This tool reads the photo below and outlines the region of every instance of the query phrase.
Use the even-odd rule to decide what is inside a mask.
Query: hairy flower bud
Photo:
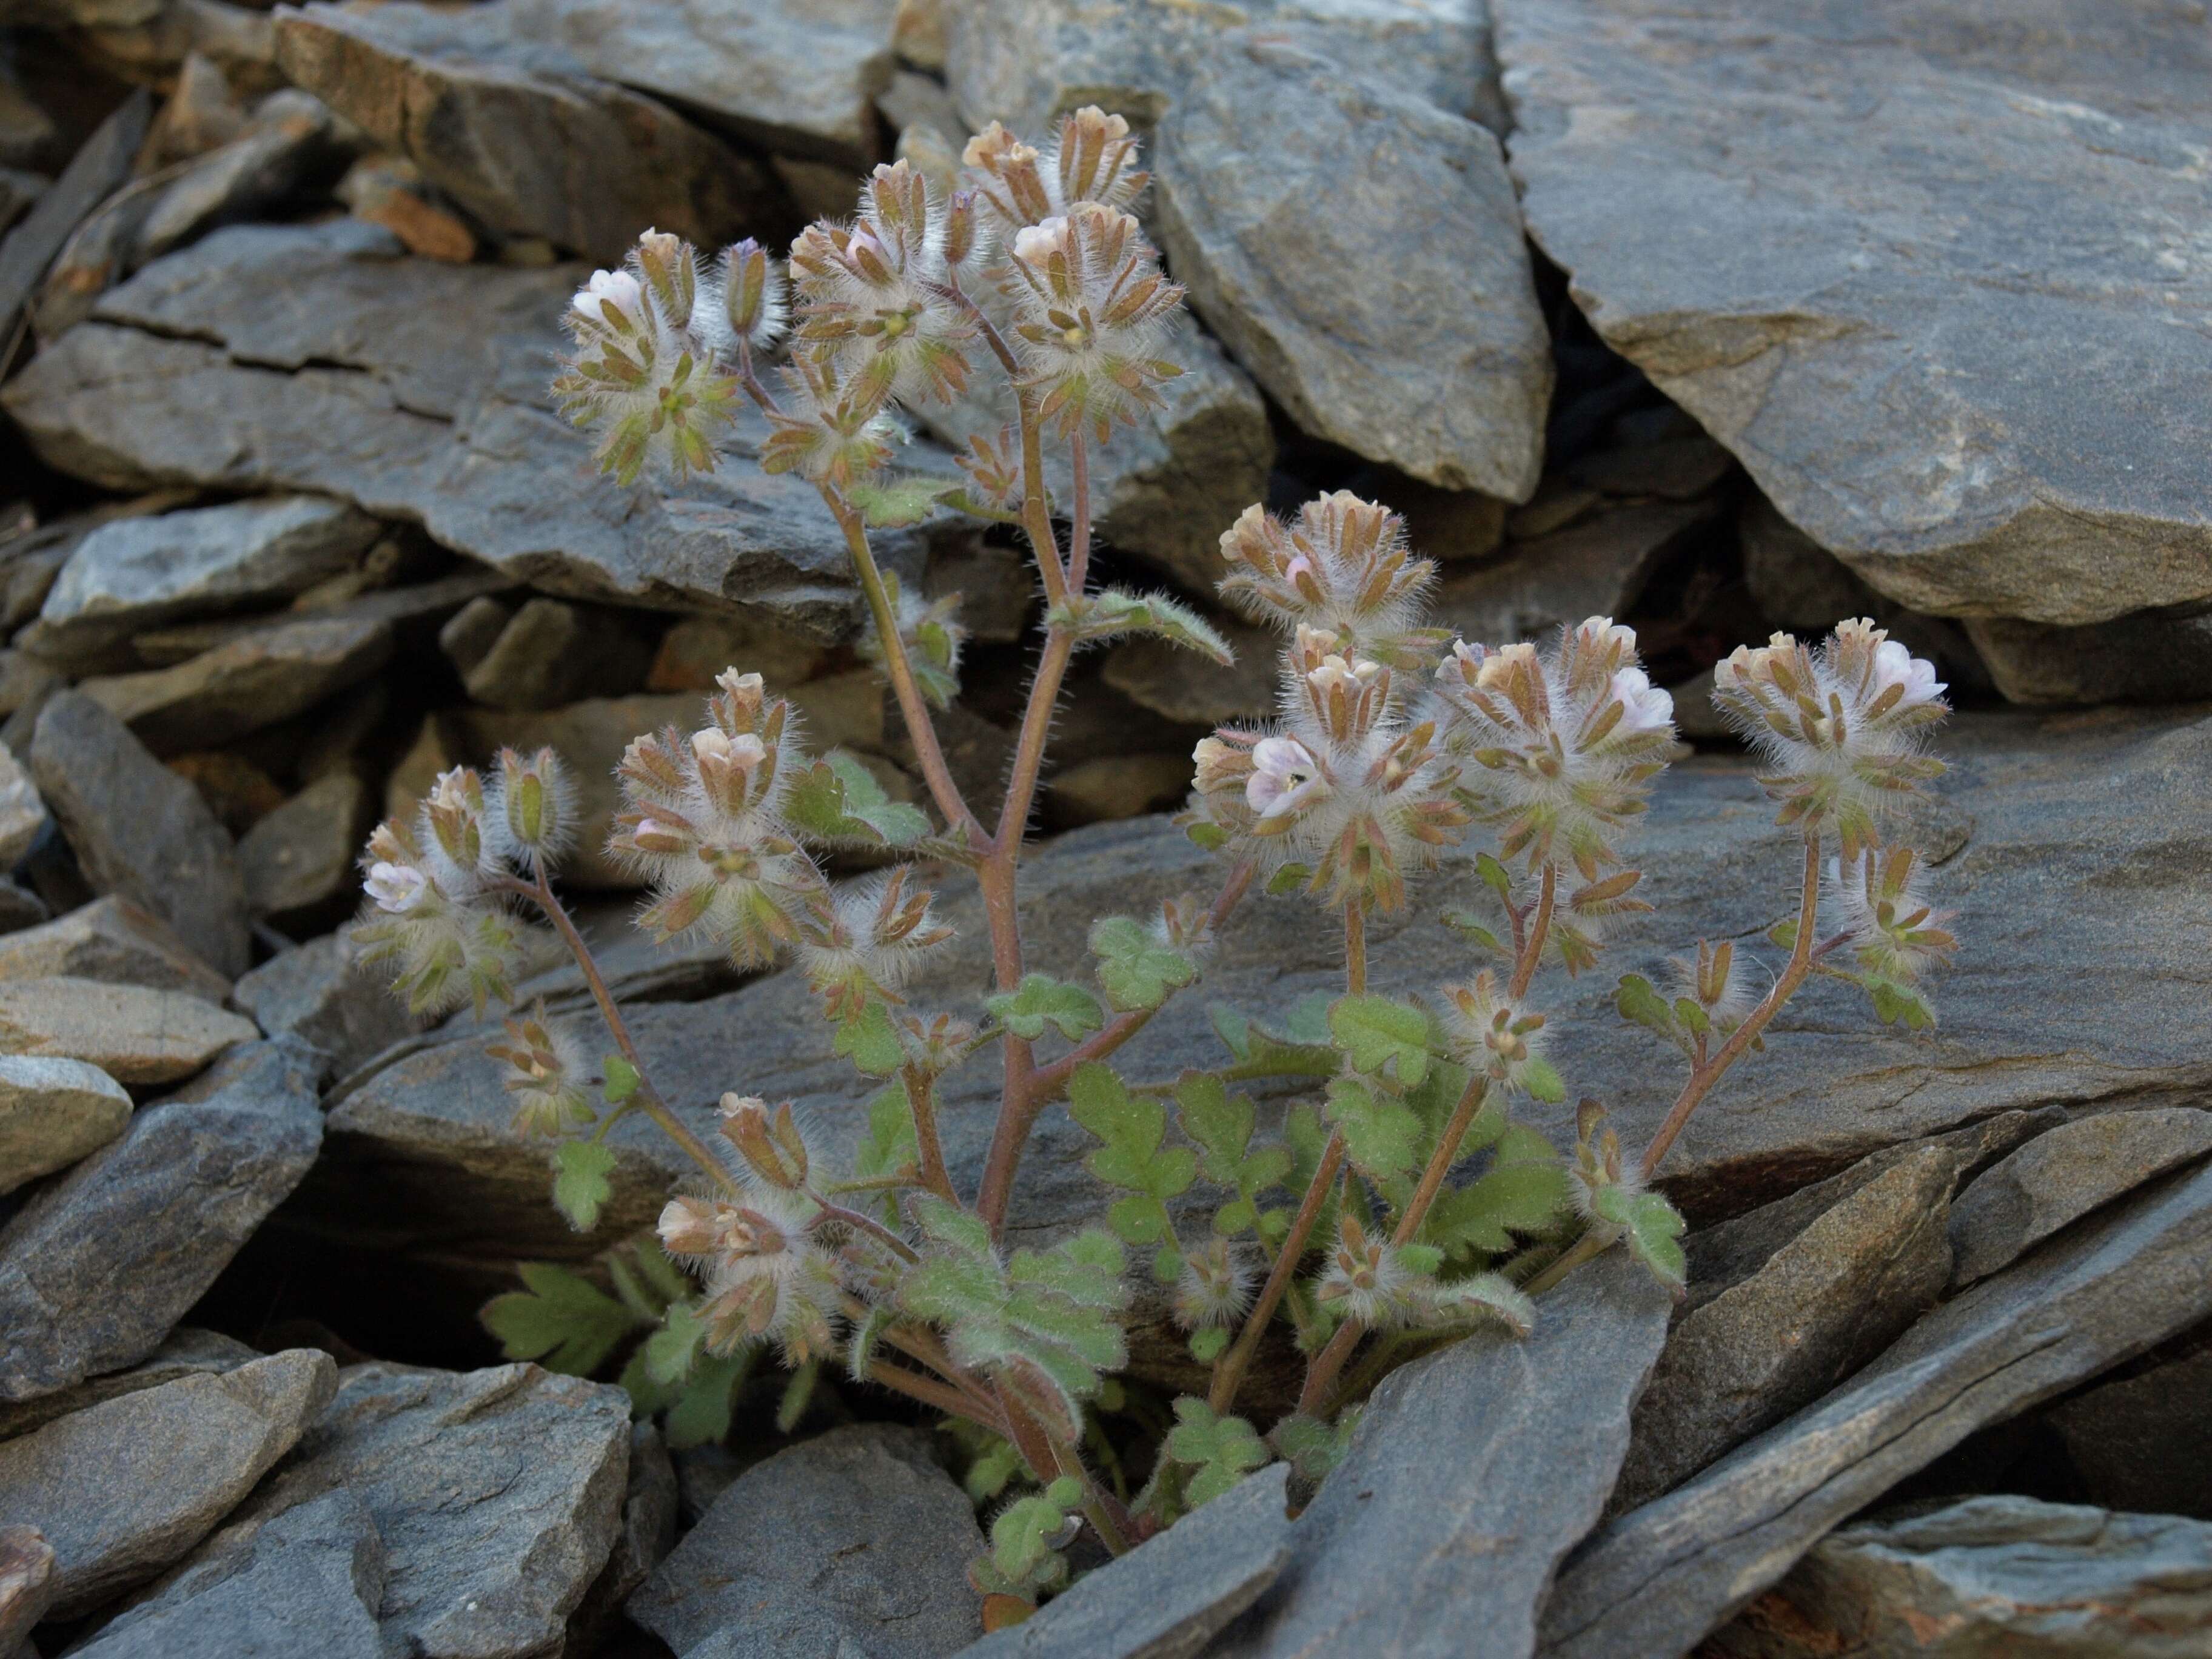
[[[526,757],[513,749],[502,749],[498,757],[499,771],[488,800],[488,811],[501,819],[505,845],[526,868],[535,869],[550,863],[565,850],[574,833],[574,786],[556,751],[544,746]]]
[[[718,276],[725,317],[733,340],[756,354],[771,350],[782,336],[787,322],[786,283],[783,272],[756,240],[748,238],[730,247],[723,256]]]
[[[509,1068],[504,1085],[514,1103],[514,1127],[519,1133],[553,1138],[594,1122],[596,1115],[582,1080],[584,1067],[580,1049],[566,1029],[550,1026],[542,999],[529,1016],[509,1018],[504,1023],[506,1042],[487,1045],[486,1053]]]
[[[1234,1327],[1250,1308],[1257,1277],[1252,1262],[1231,1242],[1216,1237],[1182,1255],[1173,1293],[1173,1311],[1176,1322],[1187,1330]]]
[[[771,1116],[763,1099],[726,1093],[720,1103],[723,1133],[740,1153],[753,1173],[768,1184],[788,1191],[800,1190],[806,1185],[809,1166],[808,1150],[793,1121],[791,1102],[781,1103]]]

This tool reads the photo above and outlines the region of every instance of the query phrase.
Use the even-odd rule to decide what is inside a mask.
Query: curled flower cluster
[[[1200,742],[1195,752],[1197,801],[1203,816],[1246,844],[1262,863],[1275,871],[1297,866],[1308,890],[1334,907],[1353,901],[1389,911],[1403,904],[1407,874],[1431,867],[1470,817],[1455,794],[1455,767],[1442,752],[1433,721],[1409,722],[1398,700],[1393,672],[1379,661],[1338,654],[1336,635],[1301,626],[1285,656],[1285,714],[1279,732],[1225,730]]]
[[[1250,1308],[1258,1279],[1253,1262],[1231,1242],[1217,1237],[1182,1254],[1172,1296],[1172,1312],[1178,1325],[1188,1330],[1230,1328],[1240,1322]]]
[[[715,371],[710,340],[729,331],[720,292],[702,289],[695,249],[671,234],[647,230],[623,270],[595,271],[563,316],[575,348],[553,386],[563,414],[578,426],[602,429],[594,459],[626,485],[649,466],[680,477],[690,471],[711,471],[715,465],[714,441],[734,418],[740,390],[736,378]]]
[[[903,866],[881,876],[852,883],[813,903],[799,923],[795,955],[834,1019],[856,1017],[870,1000],[896,1001],[898,991],[937,948],[952,938],[952,930],[934,920],[931,893],[912,881],[912,872]]]
[[[1933,668],[1865,618],[1843,623],[1815,649],[1789,635],[1777,633],[1765,647],[1740,647],[1716,668],[1715,704],[1772,769],[1759,781],[1782,805],[1781,822],[1798,824],[1809,839],[1832,827],[1849,860],[1878,842],[1880,817],[1943,769],[1923,750],[1926,734],[1949,712]]]
[[[804,763],[795,719],[787,701],[766,696],[760,676],[726,671],[708,705],[708,724],[688,734],[672,728],[633,739],[616,769],[624,800],[609,848],[644,876],[656,896],[638,919],[659,940],[697,931],[722,940],[740,965],[760,965],[798,937],[799,922],[825,891],[826,879],[783,814],[792,784]]]
[[[555,1026],[548,1019],[542,999],[530,1015],[505,1019],[505,1042],[487,1045],[486,1053],[508,1067],[504,1086],[515,1103],[514,1127],[521,1134],[553,1139],[593,1123],[596,1115],[585,1080],[588,1072],[580,1046],[565,1027]]]
[[[811,1231],[819,1207],[802,1194],[763,1183],[737,1200],[678,1196],[665,1205],[657,1228],[667,1254],[698,1270],[706,1292],[696,1311],[712,1351],[726,1353],[751,1343],[775,1341],[787,1363],[794,1366],[824,1357],[834,1347],[843,1282],[837,1258]]]
[[[1221,553],[1231,569],[1219,586],[1224,596],[1259,619],[1273,622],[1291,633],[1301,628],[1334,636],[1340,650],[1407,669],[1421,665],[1444,638],[1441,631],[1419,627],[1436,571],[1432,562],[1413,556],[1401,517],[1341,490],[1309,503],[1287,524],[1256,505],[1248,508],[1220,538]]]
[[[1617,840],[1646,805],[1650,781],[1665,767],[1674,738],[1672,698],[1650,684],[1638,659],[1634,629],[1592,617],[1544,651],[1524,642],[1496,649],[1458,642],[1435,677],[1438,695],[1450,712],[1449,740],[1468,763],[1463,776],[1486,820],[1498,828],[1504,858],[1526,857],[1531,868],[1564,857],[1593,882],[1602,867],[1618,865]]]
[[[1447,1036],[1457,1057],[1510,1093],[1528,1093],[1533,1068],[1541,1062],[1545,1042],[1546,1018],[1508,1000],[1492,972],[1483,970],[1471,983],[1448,988],[1443,1014]]]
[[[1165,324],[1181,307],[1184,290],[1166,278],[1134,218],[1120,209],[1085,201],[1014,234],[1004,288],[1013,301],[1027,384],[1040,392],[1039,419],[1057,423],[1063,438],[1089,428],[1103,445],[1117,421],[1133,422],[1148,409],[1164,406],[1157,386],[1182,372],[1176,364],[1156,356]]]
[[[1936,910],[1920,893],[1917,854],[1909,847],[1862,850],[1855,858],[1829,862],[1828,884],[1840,932],[1848,937],[1861,968],[1881,978],[1908,985],[1918,981],[1932,969],[1947,963],[1958,945],[1948,925],[1954,913]]]

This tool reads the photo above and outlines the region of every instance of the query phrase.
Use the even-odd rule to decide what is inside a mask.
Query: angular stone
[[[330,1406],[307,1430],[289,1461],[240,1510],[232,1531],[243,1536],[337,1489],[351,1492],[367,1508],[386,1548],[388,1573],[378,1615],[386,1648],[434,1659],[528,1659],[558,1648],[567,1620],[607,1559],[620,1526],[630,1437],[629,1397],[618,1389],[514,1364],[463,1374],[372,1363],[346,1368]]]
[[[390,628],[377,620],[306,618],[258,629],[173,667],[82,681],[78,690],[125,722],[138,738],[158,755],[220,744],[302,712],[331,695],[374,675],[390,660],[392,647]]]
[[[1235,663],[1225,667],[1156,636],[1139,636],[1113,646],[1106,655],[1101,674],[1107,684],[1147,710],[1179,723],[1208,726],[1273,717],[1279,711],[1280,635],[1273,630],[1217,615],[1210,619],[1235,653]]]
[[[368,1510],[354,1494],[339,1490],[255,1528],[226,1528],[210,1538],[144,1599],[104,1625],[92,1642],[75,1650],[85,1659],[228,1659],[240,1654],[313,1654],[319,1659],[383,1659],[384,1648],[376,1616],[386,1577],[386,1553]]]
[[[1784,514],[1886,594],[1922,611],[2079,624],[2212,594],[2212,511],[2200,486],[2212,337],[2174,321],[2212,306],[2212,252],[2185,232],[2202,203],[2197,158],[2212,137],[2212,45],[2188,11],[2051,0],[2034,27],[2005,27],[1981,0],[1960,0],[1875,14],[1738,0],[1498,0],[1498,44],[1516,111],[1513,162],[1531,235],[1559,266],[1600,334],[1731,450]]]
[[[1156,125],[1192,76],[1206,72],[1208,52],[1225,31],[1252,26],[1330,58],[1358,78],[1390,85],[1504,136],[1510,130],[1486,5],[1401,0],[1242,0],[1200,10],[1144,3],[1144,0],[971,0],[942,8],[945,72],[956,102],[973,131],[996,118],[1024,133],[1043,134],[1048,123],[1083,105],[1097,103],[1122,112],[1140,130]]]
[[[501,0],[519,38],[556,43],[594,75],[699,112],[780,155],[810,156],[860,171],[873,156],[875,127],[870,104],[893,73],[890,40],[895,0],[758,0],[742,7],[722,7],[686,0],[643,0],[643,3],[615,3],[613,0]]]
[[[2212,1626],[2212,1525],[2167,1516],[2135,1515],[2002,1495],[1971,1498],[1928,1513],[1855,1523],[1820,1541],[1785,1579],[1702,1649],[1717,1659],[1811,1659],[1844,1653],[1909,1653],[1936,1659],[2069,1659],[2089,1653],[2114,1659],[2166,1659],[2200,1648]]]
[[[410,252],[455,264],[472,263],[477,250],[477,235],[463,220],[444,206],[416,164],[402,157],[373,154],[356,162],[333,191],[355,217],[391,229]]]
[[[1878,1361],[1833,1395],[1744,1446],[1685,1487],[1613,1521],[1569,1562],[1544,1612],[1540,1653],[1550,1659],[1644,1659],[1654,1651],[1682,1652],[1782,1577],[1813,1543],[1843,1520],[1978,1428],[2020,1411],[2212,1312],[2212,1170],[2142,1193],[2045,1251],[1978,1285],[1924,1318]]]
[[[69,660],[174,619],[281,603],[354,566],[380,532],[377,520],[326,497],[291,495],[116,520],[93,529],[76,543],[48,594],[25,644],[48,657]]]
[[[97,1404],[191,1376],[224,1374],[265,1356],[237,1340],[207,1329],[186,1326],[173,1329],[152,1354],[129,1369],[94,1376],[58,1392],[15,1402],[0,1403],[0,1440],[10,1439]]]
[[[2212,696],[2212,617],[2198,605],[2172,610],[2143,611],[2082,627],[2065,628],[2005,617],[1969,617],[1963,626],[2000,692],[2010,702],[2033,704],[2197,702]]]
[[[1576,1273],[1542,1303],[1534,1332],[1525,1340],[1484,1331],[1394,1372],[1376,1389],[1357,1427],[1350,1451],[1291,1531],[1291,1558],[1275,1584],[1211,1651],[1224,1658],[1259,1659],[1346,1650],[1346,1643],[1412,1659],[1518,1659],[1532,1651],[1537,1610],[1560,1560],[1599,1517],[1628,1443],[1630,1409],[1665,1340],[1669,1297],[1644,1270],[1618,1251]]]
[[[2212,1328],[2201,1327],[2148,1352],[2047,1409],[2040,1421],[2055,1432],[2072,1468],[2080,1474],[2090,1500],[2107,1507],[2212,1519]]]
[[[465,686],[473,702],[502,709],[547,709],[591,696],[618,696],[638,690],[648,669],[646,645],[614,617],[543,597],[528,600],[507,621],[482,658],[465,671]]]
[[[291,1190],[313,1160],[323,1135],[313,1062],[301,1048],[271,1042],[235,1054],[177,1096],[139,1109],[122,1137],[41,1189],[0,1231],[0,1324],[11,1336],[0,1358],[0,1400],[17,1401],[54,1392],[95,1374],[131,1364],[153,1352],[271,1209]]]
[[[234,1001],[270,1036],[294,1036],[322,1054],[328,1076],[343,1078],[381,1051],[415,1035],[418,1028],[386,985],[370,972],[354,969],[350,945],[343,931],[318,937],[273,957],[238,981]]]
[[[184,992],[219,1006],[228,1000],[232,984],[194,956],[168,926],[127,899],[110,895],[50,921],[0,938],[0,981],[24,981],[64,976]]]
[[[153,117],[153,94],[143,88],[117,107],[79,149],[52,188],[43,193],[27,217],[0,242],[0,334],[13,331],[21,308],[35,291],[49,264],[84,217],[127,179]]]
[[[0,869],[12,869],[21,862],[45,831],[50,818],[34,782],[13,752],[0,744]]]
[[[632,1424],[626,1489],[620,1528],[606,1563],[569,1621],[567,1652],[595,1652],[623,1620],[622,1606],[673,1548],[678,1531],[679,1497],[676,1472],[659,1429],[650,1420]]]
[[[36,894],[10,880],[0,879],[0,935],[10,934],[41,924],[50,917],[51,910]]]
[[[1483,129],[1389,85],[1347,77],[1340,63],[1256,29],[1218,44],[1206,73],[1180,90],[1158,126],[1157,215],[1162,245],[1195,311],[1304,430],[1435,484],[1525,501],[1538,482],[1553,369],[1549,337],[1536,300],[1511,184],[1497,140]]]
[[[121,1083],[146,1085],[175,1082],[198,1073],[226,1048],[260,1036],[253,1023],[185,993],[61,976],[0,983],[0,1052],[16,1055],[66,1058],[92,1063]]]
[[[829,640],[846,633],[857,612],[847,549],[833,518],[802,479],[762,474],[754,460],[765,424],[749,412],[733,428],[719,471],[677,488],[620,487],[590,470],[588,441],[554,414],[547,385],[562,309],[586,272],[575,266],[496,270],[403,258],[389,233],[356,221],[319,225],[233,227],[152,265],[103,299],[96,316],[42,354],[0,396],[45,459],[72,474],[127,489],[126,480],[186,481],[229,490],[313,489],[343,497],[383,515],[421,523],[434,538],[548,592],[680,609],[759,607],[780,623]],[[915,576],[930,533],[927,528],[878,535],[878,562]],[[924,470],[950,468],[941,452],[911,445],[905,462]]]
[[[1690,1122],[1668,1159],[1662,1184],[1701,1221],[1721,1219],[1827,1176],[1883,1147],[2064,1099],[2165,1105],[2194,1101],[2211,1084],[2191,968],[2212,916],[2202,872],[2212,854],[2212,809],[2194,781],[2212,769],[2212,722],[2114,713],[2061,720],[2021,714],[1961,716],[1944,737],[1952,825],[1933,844],[1952,854],[1929,878],[1937,902],[1966,902],[1971,947],[1936,987],[1942,1025],[1932,1038],[1879,1028],[1853,988],[1817,982],[1766,1033],[1766,1054],[1736,1071]],[[488,1260],[574,1259],[591,1250],[545,1203],[544,1151],[514,1136],[499,1069],[469,1040],[407,1056],[331,1103],[331,1146],[297,1222],[364,1249],[451,1252],[454,1239],[500,1241]],[[1565,1082],[1610,1102],[1625,1142],[1641,1145],[1668,1111],[1680,1081],[1613,1006],[1620,972],[1663,973],[1666,957],[1698,938],[1756,938],[1790,907],[1802,843],[1775,828],[1745,758],[1701,755],[1669,772],[1635,845],[1656,916],[1617,939],[1604,970],[1544,991],[1555,1053],[1573,1058]],[[832,1050],[833,1032],[799,977],[785,972],[703,1001],[641,1007],[634,1028],[660,1092],[701,1133],[714,1133],[714,1102],[736,1087],[846,1121],[872,1092]],[[1222,870],[1165,821],[1141,820],[1073,832],[1025,861],[1020,913],[1031,966],[1065,978],[1088,977],[1088,926],[1104,915],[1149,915],[1165,896],[1214,891]],[[1169,1003],[1117,1057],[1127,1077],[1159,1080],[1223,1058],[1206,1011],[1214,1003],[1272,1013],[1341,988],[1340,945],[1303,903],[1253,898],[1225,926],[1202,987]],[[1436,908],[1473,904],[1480,890],[1470,857],[1455,854],[1402,916],[1376,919],[1370,943],[1377,989],[1424,993],[1465,972],[1465,947],[1431,920]],[[1063,1112],[1042,1115],[1018,1182],[1013,1230],[1029,1239],[1096,1218],[1099,1188],[1081,1165],[1091,1141]],[[971,1009],[990,983],[986,931],[974,890],[955,877],[943,882],[942,912],[959,935],[908,989],[916,1007]],[[649,1126],[626,1121],[608,1136],[620,1155],[603,1237],[649,1224],[685,1164]],[[998,1103],[997,1077],[973,1066],[944,1080],[939,1119],[956,1183],[979,1177]],[[2094,1053],[2053,1030],[2046,1011],[2076,998],[2084,975],[2103,988]],[[1571,1107],[1522,1109],[1562,1147],[1575,1139]],[[2056,927],[2070,940],[2064,963],[2043,948]]]
[[[1291,1522],[1287,1516],[1287,1464],[1277,1463],[1256,1473],[1121,1559],[1088,1573],[1020,1625],[988,1635],[965,1652],[975,1659],[1193,1659],[1274,1583],[1290,1558]]]
[[[54,1558],[52,1547],[35,1527],[15,1522],[0,1528],[0,1652],[27,1653],[36,1651],[28,1646],[31,1630],[44,1618],[53,1597],[52,1581]]]
[[[726,241],[761,210],[769,185],[760,167],[654,100],[591,78],[590,68],[543,33],[521,29],[507,3],[456,9],[398,1],[370,7],[312,4],[276,20],[277,60],[294,83],[315,94],[386,147],[409,157],[428,181],[492,229],[514,236],[538,237],[607,264],[617,262],[649,224],[710,247]]]
[[[0,1056],[0,1194],[33,1179],[68,1167],[121,1135],[133,1109],[130,1094],[99,1067],[74,1060],[11,1054]]]
[[[1996,1272],[2081,1217],[2156,1176],[2212,1153],[2212,1111],[2179,1107],[2136,1112],[2107,1112],[2058,1127],[2029,1142],[1975,1180],[1958,1198],[1948,1220],[1955,1260],[1950,1283],[1960,1288]]]
[[[1942,1295],[1952,1266],[1946,1225],[1956,1165],[1947,1148],[1927,1145],[1831,1208],[1745,1280],[1708,1299],[1676,1324],[1633,1416],[1633,1439],[1610,1506],[1624,1511],[1662,1494],[1727,1450],[1814,1401],[1884,1349]]]
[[[0,1445],[0,1508],[40,1528],[55,1553],[53,1617],[79,1615],[173,1562],[208,1534],[299,1439],[303,1427],[331,1400],[337,1373],[328,1354],[297,1348],[250,1363],[222,1375],[190,1376],[92,1407]]]
[[[324,102],[308,93],[288,88],[264,100],[239,137],[194,161],[151,205],[136,235],[135,263],[160,257],[222,224],[264,216],[313,185],[330,184],[344,167],[349,147]]]
[[[156,122],[155,134],[162,159],[172,162],[205,155],[234,140],[244,129],[247,118],[244,104],[219,65],[204,53],[188,52],[179,69],[175,85]]]
[[[245,875],[249,908],[258,915],[280,918],[327,908],[354,888],[354,866],[371,810],[366,790],[357,775],[340,770],[323,778],[260,820],[239,843],[239,857]]]
[[[1085,761],[1055,773],[1048,782],[1045,811],[1050,823],[1063,828],[1133,817],[1178,806],[1191,787],[1194,765],[1187,751],[1133,753]]]
[[[465,678],[487,656],[514,614],[514,608],[497,598],[484,596],[473,599],[447,619],[438,633],[439,647],[459,673]]]
[[[190,783],[165,769],[118,718],[82,692],[68,691],[51,698],[41,712],[29,757],[33,776],[95,892],[119,894],[163,919],[191,949],[220,972],[233,975],[245,969],[250,957],[243,885],[231,840]]]
[[[884,1424],[839,1428],[756,1463],[729,1487],[628,1604],[629,1616],[684,1654],[701,1648],[719,1632],[735,1626],[755,1651],[883,1652],[932,1659],[966,1649],[981,1633],[981,1597],[967,1581],[966,1565],[986,1548],[969,1501],[934,1459],[926,1433]]]
[[[1667,503],[1634,506],[1593,515],[1547,537],[1511,544],[1502,561],[1449,574],[1436,592],[1432,610],[1437,621],[1467,640],[1494,644],[1537,639],[1594,615],[1620,616],[1635,605],[1655,568],[1716,518],[1710,505]]]

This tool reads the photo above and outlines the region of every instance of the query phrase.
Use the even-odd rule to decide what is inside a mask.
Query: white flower
[[[1309,750],[1295,738],[1276,737],[1261,740],[1254,750],[1255,769],[1246,786],[1246,804],[1265,821],[1293,815],[1329,793],[1329,787]]]
[[[1644,670],[1631,666],[1616,671],[1610,682],[1610,696],[1622,703],[1625,712],[1615,730],[1624,735],[1641,735],[1668,731],[1673,723],[1674,709],[1671,696],[1666,690],[1652,687]]]
[[[597,321],[605,316],[605,307],[607,302],[634,321],[641,321],[644,315],[643,289],[638,279],[626,270],[598,270],[593,272],[585,287],[575,294],[571,304],[577,312]]]
[[[423,874],[410,866],[380,860],[373,865],[363,884],[368,893],[380,910],[395,915],[407,915],[417,908],[428,894],[428,882]]]
[[[1056,252],[1065,254],[1068,249],[1069,225],[1066,216],[1048,218],[1038,224],[1024,228],[1016,234],[1012,246],[1013,258],[1032,266],[1042,266]]]
[[[1884,640],[1875,648],[1872,692],[1877,698],[1893,684],[1904,687],[1899,707],[1910,708],[1929,702],[1947,690],[1947,684],[1936,680],[1936,667],[1929,661],[1913,657],[1907,647],[1895,640]]]
[[[702,762],[715,761],[748,773],[757,767],[767,753],[761,738],[749,732],[732,737],[712,726],[694,732],[690,740],[695,755]]]

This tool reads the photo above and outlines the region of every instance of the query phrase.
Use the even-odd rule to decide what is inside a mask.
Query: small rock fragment
[[[1538,539],[1511,544],[1500,562],[1449,573],[1434,596],[1434,617],[1466,640],[1495,645],[1535,639],[1594,615],[1622,616],[1633,606],[1656,568],[1714,519],[1710,503],[1633,505],[1583,518],[1571,526]]]
[[[253,1023],[185,993],[63,976],[0,983],[0,1053],[21,1056],[58,1057],[90,1062],[122,1084],[147,1085],[174,1082],[198,1073],[226,1048],[262,1035]]]
[[[65,976],[185,993],[220,1006],[228,999],[232,985],[194,955],[168,926],[128,899],[112,895],[69,912],[53,921],[0,938],[0,981],[25,981]]]
[[[17,1523],[0,1526],[0,1656],[34,1652],[27,1645],[32,1628],[43,1620],[53,1599],[53,1551],[36,1526]]]
[[[507,710],[544,710],[589,696],[623,696],[638,690],[649,663],[643,643],[611,615],[539,596],[529,600],[508,619],[478,660],[464,670],[465,687],[476,703]]]
[[[50,823],[46,808],[30,775],[4,744],[0,744],[0,870],[13,870],[30,852]]]
[[[239,843],[238,854],[246,880],[248,905],[254,914],[283,926],[287,919],[319,915],[353,890],[355,860],[359,852],[369,808],[366,789],[354,772],[338,771],[327,775],[259,820]]]
[[[133,1107],[130,1094],[99,1067],[75,1060],[10,1054],[0,1057],[0,1194],[10,1191],[27,1182],[74,1164],[119,1136],[129,1120]]]
[[[194,1375],[221,1375],[264,1356],[242,1342],[207,1329],[184,1325],[173,1329],[152,1353],[126,1370],[104,1373],[56,1392],[0,1406],[0,1441],[8,1440],[104,1401]]]
[[[343,931],[319,937],[275,957],[238,981],[234,1000],[270,1036],[295,1036],[323,1055],[329,1077],[343,1078],[386,1048],[416,1034],[418,1026],[376,974],[354,968],[350,945]]]

